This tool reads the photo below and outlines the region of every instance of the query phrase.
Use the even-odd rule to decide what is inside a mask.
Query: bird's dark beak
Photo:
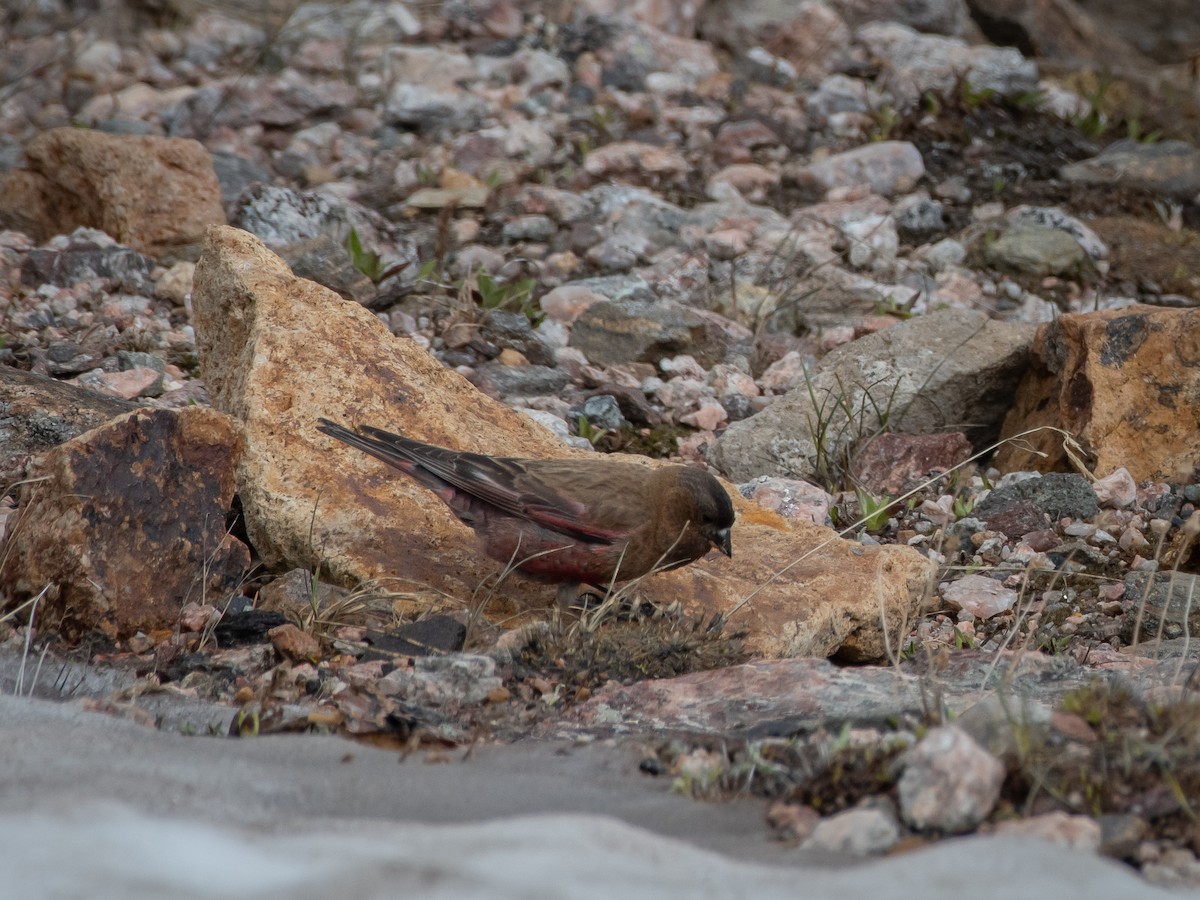
[[[715,546],[728,557],[732,557],[731,536],[731,532],[730,528],[723,528],[716,532],[712,539]]]

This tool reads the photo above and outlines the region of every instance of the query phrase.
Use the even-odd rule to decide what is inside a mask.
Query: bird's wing
[[[588,482],[587,473],[594,465],[588,462],[543,461],[493,457],[432,446],[375,428],[364,426],[355,445],[394,465],[399,463],[389,456],[399,457],[455,488],[499,510],[582,540],[598,542],[614,542],[627,536],[628,529],[604,516],[597,520],[591,513],[590,504],[577,498],[577,492],[570,490],[572,468]],[[540,477],[540,468],[550,479]],[[603,467],[606,461],[596,461]]]

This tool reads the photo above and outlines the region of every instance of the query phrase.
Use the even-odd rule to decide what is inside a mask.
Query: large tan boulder
[[[249,538],[268,566],[310,568],[345,584],[372,580],[392,589],[432,588],[465,605],[502,566],[480,554],[475,537],[435,495],[408,478],[318,432],[318,415],[349,424],[372,424],[440,445],[503,456],[584,457],[527,417],[486,396],[407,338],[393,336],[372,313],[323,287],[297,277],[255,237],[232,227],[213,227],[196,271],[193,300],[198,351],[213,404],[242,421],[245,447],[237,478]],[[731,491],[739,517],[733,532],[733,560],[715,554],[682,570],[649,577],[641,587],[648,596],[698,612],[737,611],[733,621],[749,629],[751,648],[777,655],[841,653],[855,659],[878,658],[885,652],[881,618],[887,621],[892,640],[925,598],[931,564],[909,547],[870,548],[835,538],[827,528],[796,526]],[[491,615],[504,616],[540,611],[552,602],[553,589],[513,575],[494,592],[476,595]],[[831,543],[788,570],[786,566],[829,538]]]
[[[1124,466],[1136,480],[1153,479],[1185,484],[1195,479],[1200,459],[1200,310],[1136,306],[1129,308],[1063,316],[1037,329],[1029,368],[1003,426],[1002,438],[1011,438],[1044,425],[1069,431],[1082,445],[1097,475],[1103,477]],[[997,454],[996,465],[1003,470],[1036,469],[1044,471],[1066,470],[1069,466],[1061,434],[1043,429],[1006,444]]]
[[[10,171],[0,182],[0,225],[23,231],[40,242],[82,226],[100,229],[120,242],[156,258],[173,254],[187,255],[190,248],[202,239],[205,227],[225,221],[219,185],[209,152],[197,141],[180,138],[120,135],[66,127],[42,132],[25,146],[25,167]]]

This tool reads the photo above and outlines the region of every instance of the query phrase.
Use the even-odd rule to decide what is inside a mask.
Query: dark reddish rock
[[[985,507],[977,507],[972,511],[972,515],[984,522],[989,530],[1000,532],[1011,539],[1018,539],[1032,532],[1042,533],[1051,523],[1049,517],[1029,500],[1020,498],[999,500]]]
[[[29,466],[30,479],[21,489],[18,522],[7,541],[0,580],[6,587],[6,604],[10,608],[40,594],[36,620],[73,639],[98,630],[113,639],[175,626],[185,603],[223,597],[239,582],[250,562],[247,548],[227,533],[226,520],[235,487],[234,472],[241,446],[236,425],[227,416],[210,409],[195,407],[178,410],[138,410],[74,438],[36,458]]]
[[[971,444],[960,431],[939,434],[915,435],[884,433],[868,440],[855,454],[852,466],[852,475],[856,482],[871,493],[895,496],[920,484],[937,475],[946,473],[969,458],[972,451]]]

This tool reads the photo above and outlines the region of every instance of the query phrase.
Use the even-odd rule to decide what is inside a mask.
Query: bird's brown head
[[[687,467],[672,467],[681,493],[681,509],[686,515],[688,521],[715,547],[728,556],[732,557],[731,530],[735,517],[732,501],[717,479],[703,470]]]

